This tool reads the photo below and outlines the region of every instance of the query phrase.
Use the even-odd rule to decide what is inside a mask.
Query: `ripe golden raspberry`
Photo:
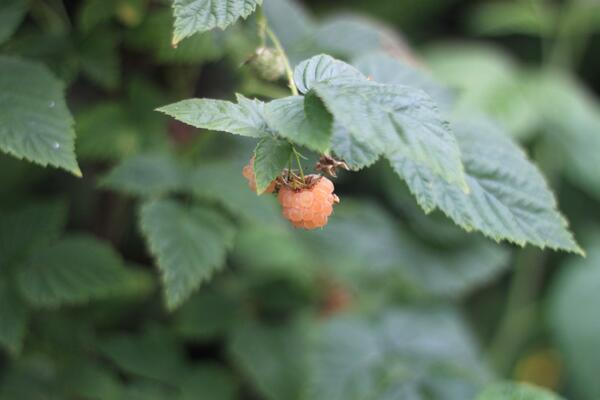
[[[250,160],[248,165],[244,166],[242,171],[242,175],[248,180],[248,184],[250,188],[253,192],[257,192],[256,186],[256,182],[254,170],[254,163],[255,157],[253,156]],[[273,193],[277,184],[274,180],[267,188],[264,193]]]
[[[307,229],[313,229],[325,226],[333,210],[333,203],[339,203],[339,198],[333,193],[334,189],[333,183],[325,177],[311,176],[309,178],[315,179],[314,184],[307,188],[297,190],[287,187],[282,187],[279,192],[278,199],[282,207],[284,217],[290,221],[295,227]]]

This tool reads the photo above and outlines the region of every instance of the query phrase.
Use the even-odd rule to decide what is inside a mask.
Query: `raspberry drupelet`
[[[326,225],[329,217],[333,211],[333,204],[339,203],[339,198],[333,193],[334,189],[333,183],[328,179],[324,177],[312,176],[315,180],[314,184],[309,187],[297,190],[285,186],[280,189],[278,199],[282,207],[284,217],[290,221],[295,227],[307,229],[313,229],[322,227]]]
[[[256,184],[256,180],[254,170],[254,163],[255,157],[253,156],[247,165],[243,167],[242,174],[247,180],[250,188],[253,192],[257,192]],[[273,193],[277,184],[274,180],[267,188],[264,193]]]

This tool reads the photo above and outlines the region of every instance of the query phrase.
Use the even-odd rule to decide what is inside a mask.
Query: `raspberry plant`
[[[599,183],[596,173],[600,105],[567,68],[578,52],[564,44],[574,37],[584,38],[595,28],[584,16],[598,8],[582,2],[563,15],[550,4],[536,0],[534,9],[505,5],[479,5],[471,15],[472,28],[483,34],[517,33],[541,37],[547,50],[539,68],[525,68],[506,54],[485,44],[437,45],[419,55],[393,29],[368,18],[342,14],[319,20],[291,0],[85,0],[77,2],[8,0],[0,4],[0,310],[0,399],[307,399],[400,399],[553,400],[562,398],[539,385],[563,392],[570,398],[597,398],[600,390],[588,367],[600,365],[595,352],[600,334],[593,311],[581,306],[597,301],[599,239],[594,231]],[[588,259],[569,228],[550,186],[561,189],[560,199],[589,250]],[[546,293],[540,291],[544,264],[561,270]],[[508,299],[500,274],[513,264]],[[501,382],[512,378],[537,384]],[[540,379],[536,371],[555,371]]]

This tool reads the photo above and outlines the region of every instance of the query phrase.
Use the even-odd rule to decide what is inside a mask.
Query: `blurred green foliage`
[[[438,210],[426,215],[385,161],[357,173],[342,173],[335,186],[342,200],[325,229],[312,232],[293,230],[284,221],[274,198],[253,195],[240,172],[253,150],[249,140],[192,128],[154,111],[157,107],[192,96],[232,100],[234,92],[267,100],[287,95],[284,81],[268,82],[246,62],[260,44],[253,16],[224,30],[198,33],[171,47],[173,17],[167,0],[7,0],[0,4],[0,105],[0,118],[31,122],[25,140],[0,126],[0,146],[13,148],[0,155],[0,399],[162,400],[167,399],[329,399],[547,400],[560,398],[534,383],[570,399],[592,400],[600,397],[597,373],[600,369],[600,327],[596,310],[600,285],[599,203],[600,105],[590,83],[577,76],[584,62],[598,53],[592,40],[600,25],[600,5],[593,0],[484,2],[444,1],[312,1],[306,8],[288,0],[264,0],[264,13],[294,65],[322,51],[348,61],[378,81],[416,86],[430,94],[446,113],[489,116],[525,148],[550,183],[588,258],[494,243],[475,232],[463,232]],[[15,159],[8,154],[83,173],[82,179]],[[53,140],[40,143],[37,123],[53,129]],[[528,381],[532,384],[507,383],[503,380]]]

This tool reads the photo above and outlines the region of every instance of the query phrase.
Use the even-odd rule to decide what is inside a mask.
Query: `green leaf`
[[[0,92],[4,94],[0,99],[0,150],[21,159],[26,159],[44,166],[49,165],[62,168],[80,177],[81,175],[74,153],[74,143],[75,135],[72,127],[73,121],[65,102],[63,85],[42,65],[12,57],[0,56]]]
[[[21,291],[27,301],[36,306],[53,308],[61,305],[86,303],[91,300],[102,299],[119,295],[127,289],[130,276],[129,272],[124,266],[119,256],[108,244],[89,236],[79,235],[64,238],[51,245],[37,249],[24,263],[17,272],[18,284]]]
[[[26,305],[12,286],[12,281],[0,277],[0,346],[5,347],[11,354],[17,354],[21,351],[26,331],[26,327],[28,318],[28,310]]]
[[[230,222],[220,214],[208,208],[193,207],[187,208],[174,201],[168,200],[156,200],[145,203],[141,209],[141,229],[148,242],[149,250],[156,258],[158,267],[161,271],[164,287],[167,307],[172,310],[182,304],[201,283],[210,279],[213,274],[224,266],[227,249],[232,245],[234,230]]]
[[[555,400],[562,400],[559,396],[546,389],[541,388],[527,383],[517,383],[508,382],[504,383],[497,383],[489,386],[474,399],[477,400]]]
[[[291,144],[287,141],[279,139],[263,138],[258,144],[255,150],[254,170],[256,181],[257,193],[260,194],[266,190],[273,180],[277,178],[288,164],[293,154]]]
[[[224,29],[235,22],[240,18],[246,18],[255,11],[256,7],[262,4],[262,0],[174,0],[173,5],[173,11],[175,18],[173,39],[172,42],[174,46],[183,39],[199,32],[204,32],[216,28]]]
[[[460,317],[450,309],[426,309],[420,310],[398,308],[372,319],[347,316],[330,320],[319,331],[311,356],[310,372],[307,398],[318,400],[398,399],[419,400],[424,398],[450,400],[472,399],[488,379],[489,374],[479,359],[478,353]]]
[[[261,325],[253,321],[248,321],[240,324],[233,331],[228,344],[229,351],[234,361],[250,380],[256,389],[268,400],[277,400],[282,399],[297,400],[301,398],[302,386],[305,378],[307,363],[306,352],[307,348],[306,327],[301,321],[294,321],[273,326]]]
[[[373,149],[370,144],[361,142],[360,140],[347,129],[338,122],[334,122],[333,128],[332,143],[331,147],[336,154],[338,156],[342,159],[354,170],[359,170],[373,164],[379,159],[380,155],[379,150]]]
[[[198,128],[221,131],[244,136],[255,137],[263,137],[271,134],[264,116],[264,103],[258,100],[251,100],[239,95],[237,96],[238,104],[226,101],[207,99],[191,99],[185,100],[159,108],[159,111],[171,116],[180,121]]]
[[[470,193],[465,193],[456,187],[449,184],[426,169],[410,162],[391,165],[400,174],[406,177],[407,185],[423,209],[428,213],[438,208],[466,231],[477,230],[497,241],[505,240],[523,246],[527,243],[543,248],[559,249],[580,254],[584,254],[567,228],[567,222],[557,210],[557,204],[543,177],[535,166],[530,163],[524,152],[494,125],[488,121],[482,120],[456,122],[454,131],[461,147]]]
[[[24,18],[28,8],[28,3],[24,0],[4,0],[0,7],[0,44],[6,41],[16,30]]]
[[[101,185],[110,189],[141,197],[157,196],[167,193],[176,191],[182,188],[187,178],[187,170],[177,164],[176,160],[165,154],[141,154],[126,159],[115,167],[107,176],[102,179]]]
[[[340,84],[361,82],[367,79],[357,70],[348,64],[333,58],[327,55],[321,54],[304,61],[297,66],[294,71],[294,80],[299,92],[306,93],[311,90],[316,83],[322,82],[332,84]]]
[[[310,92],[307,96],[293,96],[274,100],[268,103],[265,108],[265,115],[269,125],[280,135],[288,139],[293,142],[306,147],[317,152],[324,153],[329,150],[331,138],[333,118],[326,109],[321,100]]]
[[[345,140],[361,142],[361,148],[369,148],[368,154],[384,154],[393,165],[401,166],[406,163],[416,164],[464,191],[468,191],[460,156],[460,151],[447,122],[441,118],[434,103],[428,95],[420,90],[397,85],[380,85],[367,82],[360,84],[334,86],[320,83],[313,89],[324,101],[330,111],[352,138]],[[409,178],[399,167],[396,172],[404,179]]]
[[[573,398],[587,398],[592,399],[600,396],[600,383],[595,372],[600,366],[600,354],[589,349],[596,349],[600,344],[600,321],[597,317],[597,305],[600,300],[600,235],[595,231],[591,238],[585,242],[590,251],[586,259],[570,259],[561,265],[560,272],[551,288],[548,309],[548,319],[552,334],[564,360],[566,371],[575,393]]]

